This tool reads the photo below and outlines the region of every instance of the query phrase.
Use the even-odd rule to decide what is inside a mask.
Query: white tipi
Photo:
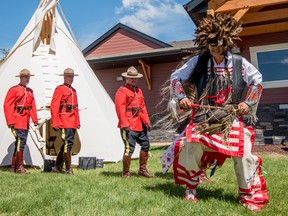
[[[36,100],[37,112],[40,124],[38,128],[30,127],[28,139],[24,154],[24,163],[29,165],[42,166],[44,159],[49,159],[53,157],[60,147],[61,143],[61,139],[56,132],[52,130],[51,126],[49,106],[55,87],[63,83],[63,77],[57,75],[63,72],[65,68],[70,67],[81,76],[75,77],[73,85],[77,91],[79,101],[81,128],[77,132],[74,146],[72,150],[74,154],[72,161],[73,164],[78,164],[78,157],[86,157],[93,156],[112,162],[116,162],[122,160],[123,150],[123,146],[119,131],[117,128],[117,117],[115,113],[113,102],[95,75],[83,56],[74,39],[72,32],[68,30],[59,14],[56,6],[60,6],[56,0],[41,0],[39,6],[8,56],[0,68],[0,84],[1,88],[0,95],[0,159],[1,165],[10,165],[14,148],[13,144],[14,138],[6,123],[3,110],[3,104],[6,93],[11,86],[18,84],[19,80],[13,77],[22,69],[27,67],[35,76],[31,77],[29,86],[34,90],[34,96]]]

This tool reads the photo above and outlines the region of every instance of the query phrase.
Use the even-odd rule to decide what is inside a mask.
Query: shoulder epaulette
[[[27,90],[33,92],[33,89],[32,89],[28,87],[27,86]]]
[[[10,88],[15,88],[19,86],[17,85],[13,86]]]

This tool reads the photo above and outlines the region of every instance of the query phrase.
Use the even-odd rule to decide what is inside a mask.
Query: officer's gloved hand
[[[13,124],[9,124],[8,127],[12,129],[12,127],[13,129],[15,125]]]
[[[38,122],[34,122],[34,126],[36,127],[40,124]]]
[[[129,126],[125,127],[122,129],[127,133],[129,133],[131,130]]]
[[[57,132],[59,129],[60,128],[56,126],[51,128],[53,129],[53,130]]]
[[[150,132],[152,127],[149,123],[147,126],[148,133],[149,132]]]

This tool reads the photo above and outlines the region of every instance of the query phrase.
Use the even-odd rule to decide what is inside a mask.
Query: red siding
[[[164,83],[169,79],[172,72],[176,67],[178,64],[178,62],[172,62],[170,63],[162,64],[158,64],[152,65],[151,70],[152,68],[152,90],[150,91],[147,89],[146,80],[144,85],[145,85],[142,89],[144,94],[145,100],[150,113],[150,115],[155,114],[156,114],[165,110],[166,110],[167,106],[167,101],[159,106],[158,108],[157,106],[160,102],[162,100],[161,93],[161,87],[162,89]]]
[[[178,62],[171,62],[171,63],[151,65],[152,75],[152,89],[150,92],[147,88],[147,84],[144,76],[140,79],[138,85],[142,90],[144,95],[147,108],[150,115],[155,114],[161,112],[165,110],[168,102],[162,104],[161,106],[156,107],[162,99],[160,93],[164,83],[169,79],[172,72],[178,64]],[[114,97],[116,92],[119,87],[125,83],[124,81],[116,81],[116,77],[120,76],[128,68],[119,68],[115,69],[98,70],[94,72],[104,87],[111,98],[114,102]],[[288,88],[276,88],[274,89],[264,89],[260,102],[260,104],[279,104],[288,103]],[[139,72],[143,74],[142,68],[139,65],[137,68]]]
[[[109,38],[93,50],[93,55],[104,55],[121,53],[144,50],[159,48],[159,45],[156,45],[138,36],[122,30],[116,32]],[[175,69],[179,62],[170,62],[170,63],[150,65],[152,73],[152,91],[147,90],[147,84],[144,77],[139,80],[139,86],[143,91],[148,111],[150,115],[158,113],[166,109],[167,103],[160,107],[156,107],[161,100],[160,91],[166,80],[169,79],[171,72]],[[283,43],[287,43],[287,32],[284,33],[270,34],[248,37],[243,37],[241,43],[238,43],[242,54],[246,59],[250,61],[249,47],[271,44]],[[114,102],[114,97],[115,93],[120,86],[124,84],[124,81],[116,81],[116,77],[122,75],[120,74],[128,69],[126,68],[121,68],[101,70],[94,70],[96,75]],[[278,88],[276,89],[264,89],[260,102],[260,104],[277,104],[288,103],[288,88]],[[142,68],[137,65],[139,72],[143,73]]]
[[[281,32],[279,33],[267,34],[251,36],[247,37],[241,37],[242,41],[237,43],[241,51],[241,55],[250,61],[250,53],[249,48],[255,46],[269,45],[283,43],[287,43],[288,41],[288,32]],[[260,102],[260,104],[275,104],[288,103],[288,88],[277,88],[273,89],[264,89],[263,92]]]
[[[119,29],[119,30],[112,34],[111,36],[104,40],[89,53],[86,57],[90,57],[107,55],[128,53],[132,52],[150,50],[159,48],[163,48],[162,47],[137,35],[133,34],[130,32],[126,31],[123,29]]]
[[[263,92],[260,102],[260,104],[279,104],[288,103],[288,88],[276,88],[272,89],[264,89]]]
[[[250,61],[250,53],[249,48],[255,46],[269,45],[283,43],[287,43],[288,41],[288,32],[281,32],[279,33],[267,34],[251,36],[247,37],[241,37],[242,41],[237,43],[241,51],[241,55]]]
[[[178,62],[173,62],[171,63],[151,65],[152,77],[152,89],[150,92],[147,88],[147,85],[145,77],[139,79],[138,85],[142,90],[144,95],[147,108],[150,115],[158,113],[166,109],[167,102],[164,106],[156,108],[157,104],[161,101],[160,91],[165,81],[169,79],[171,73],[175,68],[178,64]],[[111,98],[114,102],[114,97],[116,92],[119,87],[125,83],[124,81],[116,81],[116,77],[121,75],[128,68],[119,68],[115,69],[110,69],[94,71],[96,75],[101,82],[104,87]],[[139,72],[143,74],[142,68],[138,66],[137,68]]]

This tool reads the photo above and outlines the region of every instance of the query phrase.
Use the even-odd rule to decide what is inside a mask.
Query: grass
[[[114,216],[135,215],[139,216],[170,215],[227,215],[231,216],[238,215],[256,215],[238,204],[237,193],[237,185],[233,167],[232,159],[228,159],[222,168],[218,170],[209,183],[198,186],[199,203],[191,203],[183,200],[184,186],[175,185],[172,170],[163,175],[161,171],[160,157],[164,150],[164,147],[153,147],[151,150],[153,157],[149,159],[148,167],[150,171],[154,173],[156,177],[152,179],[142,178],[135,176],[138,169],[138,160],[133,160],[131,165],[132,179],[121,179],[122,163],[117,163],[105,164],[104,168],[98,168],[95,170],[80,170],[75,167],[73,176],[62,174],[45,173],[38,169],[29,169],[31,175],[18,175],[8,172],[6,168],[1,168],[0,175],[0,215],[85,215]],[[287,203],[288,199],[287,187],[288,173],[288,157],[269,155],[262,155],[263,161],[263,165],[268,174],[265,178],[267,183],[268,190],[270,198],[270,202],[266,208],[257,215],[287,215],[288,209]]]

